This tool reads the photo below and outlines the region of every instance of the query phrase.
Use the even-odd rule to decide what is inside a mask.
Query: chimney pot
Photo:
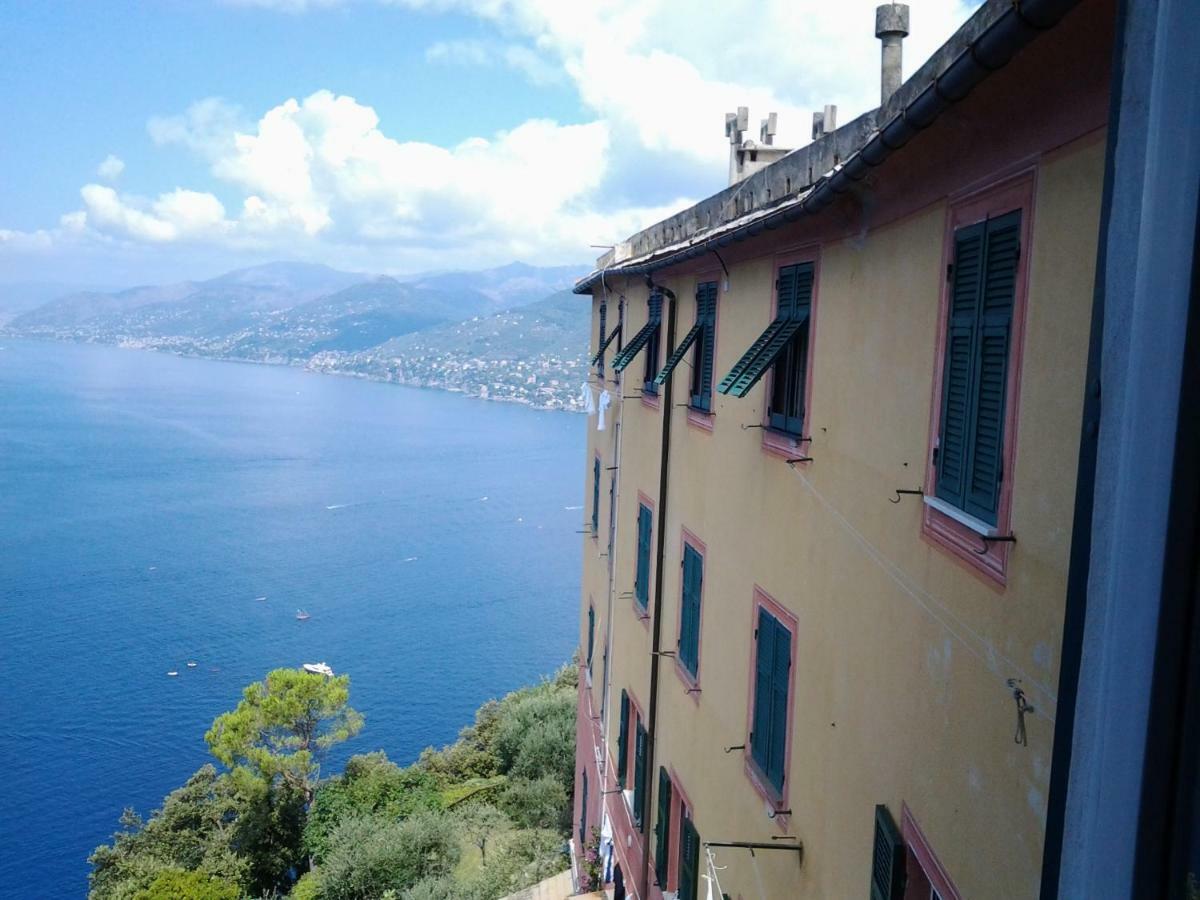
[[[881,106],[885,104],[902,83],[902,41],[909,33],[909,8],[907,4],[897,3],[887,3],[876,7],[876,37],[881,40]]]

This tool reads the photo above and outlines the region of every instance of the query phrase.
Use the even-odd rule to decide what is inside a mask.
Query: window
[[[636,722],[634,755],[633,820],[639,831],[644,831],[643,810],[645,801],[647,734],[639,715]]]
[[[593,475],[593,490],[591,520],[591,531],[593,538],[598,537],[599,508],[600,490],[601,464],[599,456],[594,458]]]
[[[637,530],[637,544],[634,601],[643,609],[648,608],[650,570],[652,527],[652,513],[648,506],[639,502]]]
[[[711,406],[711,394],[717,289],[717,282],[709,282],[698,285],[696,295],[697,311],[696,322],[675,349],[655,379],[656,386],[664,384],[690,349],[695,348],[691,379],[689,404],[692,408],[707,411]]]
[[[961,895],[947,871],[938,859],[932,847],[917,823],[910,808],[905,802],[902,806],[902,819],[901,834],[903,842],[901,849],[903,855],[900,861],[901,871],[904,881],[903,900],[960,900]]]
[[[662,330],[661,325],[661,312],[662,298],[661,294],[653,294],[650,299],[650,315],[653,326],[646,343],[645,352],[645,366],[643,380],[643,393],[649,395],[656,395],[658,391],[658,385],[656,379],[659,372],[660,347]]]
[[[697,676],[699,657],[701,603],[701,594],[703,574],[703,558],[700,552],[689,543],[685,541],[683,545],[681,610],[677,657],[680,664],[693,679]]]
[[[1017,211],[958,229],[954,234],[954,253],[944,349],[940,424],[933,454],[936,499],[991,527],[997,524],[1004,457],[1004,426],[1012,325],[1020,247],[1021,212]]]
[[[758,773],[766,782],[765,787],[778,798],[782,796],[785,779],[788,716],[790,700],[791,632],[765,605],[759,605],[757,618],[753,700],[750,741],[751,758]]]
[[[588,616],[587,657],[586,655],[588,675],[590,680],[592,672],[592,664],[594,648],[595,614],[594,606],[589,605]]]
[[[800,435],[803,430],[804,408],[807,386],[809,328],[815,273],[814,262],[804,262],[780,267],[776,283],[776,315],[773,321],[722,380],[716,389],[721,393],[743,398],[770,368],[774,370],[768,420],[771,428],[790,434]]]
[[[623,372],[643,349],[647,349],[647,358],[645,383],[652,385],[657,372],[659,349],[659,336],[661,320],[662,294],[656,291],[650,295],[648,302],[648,321],[614,358],[613,367],[616,372]],[[656,394],[656,388],[650,392]]]

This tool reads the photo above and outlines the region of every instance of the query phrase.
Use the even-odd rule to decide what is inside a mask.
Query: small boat
[[[186,664],[187,668],[197,668],[197,662],[192,660],[188,660]]]
[[[334,673],[332,668],[322,661],[321,663],[306,663],[302,664],[302,669],[308,673],[322,675],[328,677],[333,677]]]
[[[177,677],[179,673],[178,672],[177,670],[172,670],[165,673],[170,677]]]
[[[296,618],[302,621],[307,620],[311,617],[307,612],[301,609],[297,610]]]
[[[267,596],[262,596],[255,598],[257,602],[258,601],[263,601],[267,600]]]

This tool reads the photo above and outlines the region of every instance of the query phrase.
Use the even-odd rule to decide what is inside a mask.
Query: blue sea
[[[323,660],[352,678],[351,698],[367,725],[326,772],[352,753],[382,749],[401,765],[413,761],[423,747],[451,742],[482,702],[540,678],[567,660],[576,644],[584,420],[577,416],[282,368],[191,359],[109,347],[0,340],[0,761],[0,893],[29,898],[81,897],[86,893],[87,855],[116,829],[124,806],[145,814],[208,759],[202,735],[215,716],[237,704],[242,687],[273,668]]]

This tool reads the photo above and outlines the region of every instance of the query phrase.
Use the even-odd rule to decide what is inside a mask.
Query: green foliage
[[[185,785],[168,795],[162,806],[145,822],[129,809],[121,818],[122,830],[115,834],[112,844],[99,846],[88,860],[92,865],[90,896],[99,900],[130,897],[135,890],[148,889],[161,871],[171,869],[197,872],[240,885],[246,892],[257,894],[287,886],[287,871],[300,861],[299,841],[303,812],[303,798],[283,786],[272,786],[254,778],[219,773],[208,764],[196,772]]]
[[[246,766],[268,780],[281,780],[304,793],[306,800],[311,800],[320,760],[329,748],[354,736],[363,726],[362,716],[349,706],[349,676],[328,678],[311,674],[299,669],[278,669],[268,673],[266,678],[247,687],[237,708],[218,717],[204,737],[212,754],[227,766]]]
[[[448,875],[460,859],[461,849],[454,823],[446,814],[423,812],[401,822],[377,818],[358,818],[345,821],[331,835],[329,852],[320,870],[322,900],[373,900],[388,890],[404,891],[423,879]]]
[[[506,704],[493,743],[501,771],[521,777],[532,779],[548,774],[556,776],[567,790],[573,784],[575,711],[576,699],[574,692],[545,683]]]
[[[490,778],[472,778],[462,782],[454,783],[442,789],[441,798],[443,804],[447,809],[469,800],[489,800],[500,793],[509,780],[506,775],[497,775]]]
[[[151,882],[149,886],[136,892],[131,900],[239,900],[241,893],[237,884],[199,872],[176,869],[163,869]]]
[[[293,886],[289,895],[289,900],[320,900],[321,894],[320,878],[318,872],[310,871],[301,876]]]
[[[324,859],[329,849],[330,838],[338,823],[351,818],[377,817],[387,819],[402,819],[421,811],[436,811],[443,807],[438,781],[431,773],[418,767],[402,769],[389,761],[385,753],[379,752],[353,756],[347,763],[343,774],[322,782],[316,791],[304,831],[304,847],[317,863]]]
[[[512,822],[504,813],[491,804],[483,803],[469,803],[457,812],[455,817],[459,832],[475,846],[479,849],[482,861],[486,863],[488,846],[492,841],[512,828]]]
[[[561,831],[569,831],[571,807],[570,799],[560,780],[553,775],[544,775],[536,779],[518,778],[511,779],[499,798],[498,805],[521,828],[551,829]]]

